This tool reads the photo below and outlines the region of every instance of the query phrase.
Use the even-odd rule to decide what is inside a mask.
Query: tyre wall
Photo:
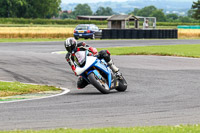
[[[150,29],[152,30],[147,29],[143,30],[144,29],[103,29],[102,32],[102,39],[177,39],[178,37],[178,33],[177,29]]]

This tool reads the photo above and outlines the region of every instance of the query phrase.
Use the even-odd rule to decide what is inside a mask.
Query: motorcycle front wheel
[[[99,79],[94,73],[90,73],[88,76],[88,78],[91,84],[98,89],[101,93],[106,94],[110,93],[110,90],[108,85],[106,81]]]

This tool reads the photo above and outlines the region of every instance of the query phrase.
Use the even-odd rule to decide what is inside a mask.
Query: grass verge
[[[18,82],[4,82],[0,81],[0,97],[4,97],[8,96],[19,95],[23,94],[34,93],[46,91],[54,91],[59,90],[59,89],[52,86],[40,85],[36,85],[26,84]]]
[[[191,45],[171,45],[153,46],[148,46],[130,47],[125,47],[107,48],[98,48],[98,51],[105,49],[109,50],[110,51],[112,55],[152,55],[169,56],[176,56],[187,57],[200,58],[200,44],[193,44]]]
[[[171,45],[153,46],[146,46],[128,47],[123,47],[105,48],[97,48],[98,51],[103,50],[110,50],[108,51],[112,54],[110,55],[151,55],[168,56],[174,56],[187,57],[200,58],[200,44],[190,44],[186,45]],[[61,54],[65,54],[68,52],[64,51],[62,51],[57,53]]]
[[[63,129],[47,130],[43,130],[35,131],[31,130],[23,131],[0,131],[0,133],[199,133],[200,131],[200,125],[179,125],[175,126],[161,126],[143,127],[139,127],[121,128],[106,128],[88,129]]]

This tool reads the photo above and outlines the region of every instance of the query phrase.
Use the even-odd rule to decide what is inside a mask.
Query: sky
[[[112,2],[124,2],[124,1],[128,1],[128,0],[62,0],[62,3],[67,3],[68,4],[68,3],[95,3],[95,2],[105,2],[105,1],[112,1]],[[194,0],[176,0],[181,2],[181,1],[194,1]],[[132,0],[132,1],[135,1],[135,0]],[[139,1],[139,0],[138,0]],[[172,0],[171,0],[172,1]],[[195,0],[196,1],[196,0]]]
[[[63,3],[90,3],[99,2],[110,1],[121,2],[128,1],[126,0],[62,0]]]

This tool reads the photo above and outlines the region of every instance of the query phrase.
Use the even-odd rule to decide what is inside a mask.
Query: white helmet
[[[77,42],[75,38],[71,37],[69,38],[67,38],[64,43],[66,50],[71,53],[77,46]]]

